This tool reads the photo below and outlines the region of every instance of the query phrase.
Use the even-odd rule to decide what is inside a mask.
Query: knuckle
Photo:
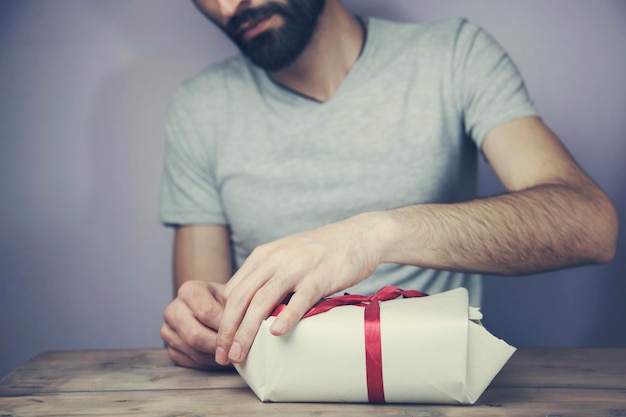
[[[167,344],[169,344],[170,340],[170,338],[166,327],[166,323],[161,326],[160,332],[160,336],[163,341]]]
[[[255,326],[251,323],[244,323],[239,329],[235,338],[243,344],[241,345],[246,345],[250,344],[253,339],[255,338],[258,331],[258,326]]]
[[[218,339],[219,341],[230,340],[232,339],[235,333],[234,329],[228,328],[226,328],[222,326],[218,331]]]
[[[183,339],[187,345],[193,349],[197,350],[201,348],[203,344],[203,338],[201,334],[196,330],[189,330],[184,334]]]
[[[276,276],[271,279],[264,284],[257,292],[255,296],[255,301],[261,301],[269,299],[276,296],[283,292],[284,279],[278,276]]]
[[[192,289],[191,287],[193,286],[192,281],[185,281],[179,288],[177,292],[178,297],[184,298],[185,295],[189,293]]]
[[[198,281],[191,280],[183,283],[179,288],[176,296],[182,300],[189,300],[197,297],[202,296],[203,292],[206,289],[201,285],[199,285]]]
[[[310,281],[301,287],[296,289],[297,298],[299,298],[302,303],[308,304],[310,306],[317,302],[323,295],[323,287],[321,283],[314,281]]]
[[[245,317],[245,323],[258,323],[267,317],[267,316],[287,293],[289,291],[289,287],[284,285],[284,280],[277,278],[273,278],[260,288],[253,296],[248,307]]]
[[[163,315],[164,321],[167,323],[172,323],[174,320],[174,315],[175,317],[174,311],[175,309],[174,304],[172,301],[165,309]]]
[[[322,295],[322,283],[315,280],[310,280],[312,281],[307,282],[306,286],[303,287],[302,292],[302,296],[308,301],[316,302]]]
[[[230,341],[232,341],[235,335],[236,331],[236,329],[230,328],[226,328],[223,326],[221,326],[218,331],[217,336],[217,345],[220,346],[225,346],[230,344]]]
[[[231,286],[230,290],[227,296],[227,298],[226,305],[231,304],[233,303],[232,299],[238,299],[238,297],[241,297],[242,291],[242,286],[240,282],[238,282],[234,284],[233,283],[229,283]]]
[[[215,317],[217,313],[217,309],[213,304],[209,303],[202,303],[197,309],[196,314],[197,318],[203,323],[210,322]]]
[[[228,297],[227,305],[233,306],[237,306],[246,305],[251,297],[250,290],[242,285],[235,285],[232,289]]]

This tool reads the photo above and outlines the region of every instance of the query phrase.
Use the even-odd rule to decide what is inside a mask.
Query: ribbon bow
[[[429,295],[416,290],[403,290],[394,286],[386,286],[373,295],[369,296],[354,294],[347,294],[331,298],[324,298],[314,305],[302,318],[307,318],[330,310],[339,306],[351,305],[364,307],[364,327],[365,333],[366,367],[368,398],[370,403],[385,403],[382,368],[382,355],[380,325],[380,309],[379,302],[390,300],[400,297],[407,298],[421,297]],[[288,299],[275,308],[270,316],[276,316],[285,308],[288,301]]]

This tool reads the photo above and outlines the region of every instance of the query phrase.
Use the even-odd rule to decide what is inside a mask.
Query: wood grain
[[[518,387],[607,388],[626,389],[626,349],[594,348],[523,348],[518,350],[492,382],[491,386],[498,387]]]
[[[53,416],[152,416],[253,416],[263,415],[278,416],[390,416],[397,415],[422,417],[493,416],[540,417],[550,416],[613,417],[626,415],[626,390],[601,390],[537,388],[533,389],[495,388],[488,390],[478,404],[473,406],[401,405],[267,403],[262,403],[246,388],[231,389],[220,389],[106,392],[102,393],[65,393],[20,397],[0,398],[0,415],[16,417]]]
[[[7,396],[62,392],[184,389],[247,387],[245,383],[235,371],[208,372],[177,367],[170,361],[164,349],[144,349],[136,350],[53,351],[41,354],[8,375],[0,383],[0,397]]]
[[[567,416],[606,417],[626,416],[626,349],[522,348],[514,355],[475,406],[426,405],[310,404],[266,404],[259,401],[236,373],[198,371],[173,366],[164,349],[69,351],[45,352],[17,369],[0,382],[0,417],[73,416],[233,416],[271,415],[276,416],[393,416],[437,417],[476,416],[563,417]]]

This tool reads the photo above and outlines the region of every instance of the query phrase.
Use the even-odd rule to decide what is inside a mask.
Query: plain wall
[[[58,0],[36,1],[7,0],[0,2],[0,376],[44,350],[63,349],[159,347],[162,311],[173,295],[170,274],[172,232],[160,225],[156,214],[164,146],[164,118],[167,103],[177,84],[203,67],[236,52],[229,42],[185,0]],[[503,44],[518,65],[541,114],[581,164],[611,196],[623,220],[626,216],[626,82],[626,3],[622,0],[499,0],[377,1],[354,0],[346,2],[357,14],[420,22],[461,15],[485,27]],[[615,260],[608,265],[578,268],[526,277],[486,277],[485,325],[491,332],[518,346],[626,346],[622,322],[626,317],[626,249],[620,244]],[[480,190],[485,196],[503,191],[485,164],[481,168]]]

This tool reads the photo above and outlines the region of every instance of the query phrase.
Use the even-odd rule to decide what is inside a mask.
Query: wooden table
[[[235,372],[208,373],[173,366],[163,349],[126,350],[62,351],[43,353],[17,369],[0,381],[0,417],[15,416],[184,416],[188,417],[216,415],[231,416],[383,416],[399,415],[420,417],[473,416],[593,417],[608,416],[626,416],[626,349],[522,348],[517,351],[475,406],[426,405],[312,404],[261,403]]]

